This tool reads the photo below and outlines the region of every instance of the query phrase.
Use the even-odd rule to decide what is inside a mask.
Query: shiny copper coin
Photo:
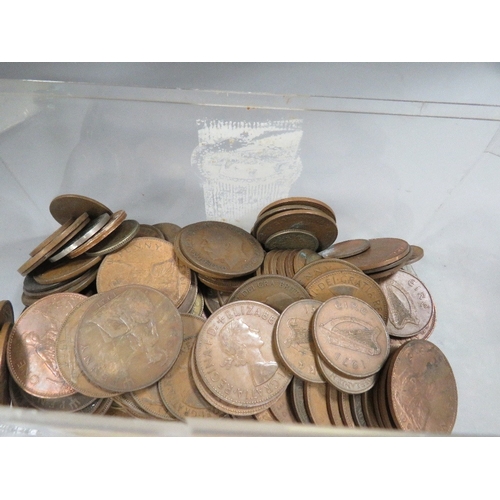
[[[389,338],[383,320],[377,312],[363,301],[354,297],[346,296],[338,296],[327,300],[317,310],[313,320],[313,337],[321,355],[334,369],[347,376],[364,378],[377,373],[381,368],[389,354]]]
[[[456,383],[452,368],[444,354],[437,346],[426,340],[411,340],[400,348],[394,355],[394,362],[388,375],[388,390],[391,413],[398,428],[410,431],[418,431],[434,433],[451,433],[455,423],[458,405],[458,396]]]
[[[43,285],[59,284],[60,283],[77,277],[96,265],[102,260],[102,257],[97,256],[95,257],[83,256],[76,259],[66,259],[62,260],[57,264],[53,264],[49,266],[42,267],[33,273],[33,278],[38,284]]]
[[[231,224],[215,221],[203,221],[186,226],[178,233],[177,237],[182,254],[192,263],[203,270],[201,274],[216,278],[235,278],[253,273],[259,268],[263,261],[265,252],[257,240],[245,230]]]
[[[354,256],[359,254],[367,250],[370,246],[370,241],[366,239],[355,239],[351,240],[348,240],[336,243],[330,247],[319,253],[324,258],[331,258],[340,259]]]
[[[394,337],[410,337],[416,335],[425,328],[431,319],[434,307],[432,297],[423,282],[416,277],[404,271],[398,271],[397,273],[379,283],[389,305],[389,315],[387,325],[388,334]]]
[[[180,353],[171,370],[158,382],[159,394],[163,403],[172,415],[173,414],[178,420],[184,420],[187,418],[220,418],[224,413],[211,405],[203,397],[198,390],[192,376],[190,366],[191,352],[196,341],[198,335],[205,322],[202,318],[196,317],[192,315],[182,314],[181,317],[183,324],[183,341]]]
[[[168,421],[175,421],[177,419],[165,406],[160,396],[159,385],[159,381],[150,386],[136,391],[130,392],[129,394],[132,399],[137,405],[141,409],[148,414],[155,418]]]
[[[222,306],[207,319],[198,336],[195,351],[196,366],[203,381],[214,395],[232,405],[248,408],[269,404],[285,390],[291,378],[291,374],[280,366],[274,354],[272,340],[274,328],[279,315],[277,311],[267,305],[249,300],[242,300]]]
[[[0,303],[0,326],[7,322],[10,323],[14,323],[14,312],[13,307],[11,301],[7,300],[1,300]]]
[[[305,424],[313,424],[307,412],[304,393],[304,381],[298,377],[294,376],[290,384],[290,400],[293,412],[296,418],[300,423]]]
[[[186,297],[191,285],[191,271],[177,260],[172,244],[157,238],[135,238],[123,248],[105,256],[99,268],[97,276],[97,288],[100,293],[105,292],[124,285],[143,285],[152,287],[164,293],[178,307]]]
[[[257,301],[266,304],[281,313],[284,309],[292,303],[298,300],[311,298],[307,292],[302,286],[292,279],[284,276],[270,275],[260,275],[248,280],[230,295],[228,303],[235,302],[241,300],[248,300]]]
[[[336,219],[335,214],[332,208],[327,204],[319,200],[313,198],[305,197],[287,197],[289,198],[280,199],[270,203],[263,208],[259,213],[259,216],[268,211],[278,207],[284,207],[290,205],[305,205],[322,211],[334,219]]]
[[[9,374],[7,360],[7,350],[8,340],[14,324],[10,322],[4,322],[0,324],[0,405],[8,405],[10,401],[9,390]]]
[[[120,249],[130,242],[134,238],[136,237],[139,229],[139,225],[138,221],[131,219],[127,219],[122,222],[108,235],[98,242],[85,252],[87,256],[104,256]]]
[[[323,259],[319,259],[306,265],[294,274],[293,279],[303,286],[306,287],[314,279],[326,272],[338,270],[349,270],[362,273],[360,269],[353,265],[341,259],[325,258]]]
[[[406,256],[410,251],[410,245],[404,240],[397,238],[375,238],[369,240],[370,246],[368,250],[359,254],[345,259],[364,271],[374,269],[389,265],[394,263]]]
[[[282,250],[291,249],[309,249],[313,251],[317,250],[319,246],[318,238],[312,233],[304,230],[294,229],[286,229],[270,235],[263,244],[267,250],[271,250],[278,249]]]
[[[158,228],[152,225],[142,223],[144,224],[140,224],[139,229],[137,236],[138,237],[155,237],[160,239],[165,240],[165,238],[162,231]]]
[[[125,211],[121,210],[113,213],[108,219],[105,225],[100,228],[98,232],[85,241],[85,242],[69,253],[69,258],[74,258],[84,254],[95,247],[99,243],[100,243],[116,231],[122,224],[125,220],[127,215]],[[131,239],[130,235],[127,237]]]
[[[345,425],[340,412],[339,400],[341,392],[334,387],[327,383],[326,392],[327,408],[332,425],[340,427],[344,427]]]
[[[85,196],[74,194],[64,194],[54,198],[49,205],[49,210],[54,219],[61,224],[64,224],[68,219],[73,218],[75,219],[85,212],[89,215],[90,218],[95,218],[104,213],[111,215],[112,211],[107,207],[96,200]]]
[[[175,238],[177,234],[182,228],[176,224],[164,222],[165,223],[157,223],[152,225],[157,228],[163,233],[164,239],[173,243]]]
[[[324,302],[332,297],[341,296],[349,296],[357,298],[363,301],[373,308],[381,317],[386,324],[388,320],[389,310],[387,300],[378,283],[369,277],[362,273],[350,270],[335,270],[333,271],[328,271],[315,278],[305,287],[311,298]]]
[[[319,250],[323,250],[329,247],[336,240],[338,233],[338,229],[335,220],[320,211],[312,210],[290,210],[275,215],[262,222],[256,230],[256,239],[263,244],[272,235],[281,231],[289,229],[297,229],[309,232],[316,236],[319,242]]]
[[[302,299],[289,305],[281,314],[275,328],[274,340],[277,353],[280,359],[292,373],[304,380],[314,383],[324,383],[325,380],[320,371],[317,362],[316,350],[312,334],[312,318],[317,309],[322,305],[322,302],[311,299]]]
[[[56,341],[62,326],[67,317],[75,307],[86,299],[83,295],[72,293],[59,293],[61,294],[50,295],[37,301],[22,312],[16,322],[9,338],[7,358],[10,372],[17,384],[25,391],[34,396],[42,398],[57,398],[76,394],[74,388],[67,384],[61,374],[56,359]]]
[[[307,413],[311,422],[317,425],[327,426],[331,426],[331,422],[328,411],[326,396],[326,384],[318,384],[305,381],[304,384],[304,399]]]
[[[129,285],[116,288],[98,294],[80,321],[75,343],[76,356],[80,367],[90,381],[106,390],[113,392],[131,392],[150,386],[159,380],[171,367],[179,354],[182,343],[182,322],[178,311],[170,299],[157,289],[140,285]]]
[[[90,381],[81,369],[77,361],[75,347],[76,337],[81,320],[88,309],[97,298],[96,295],[81,302],[71,311],[62,325],[56,341],[56,347],[55,351],[56,359],[60,372],[65,381],[78,392],[89,397],[100,398],[106,398],[116,396],[118,391],[108,391],[95,384]]]

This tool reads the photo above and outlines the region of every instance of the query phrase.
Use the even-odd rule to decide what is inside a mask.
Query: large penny
[[[177,260],[172,243],[160,239],[143,237],[134,239],[124,247],[115,252],[105,256],[99,268],[97,276],[97,286],[98,292],[105,292],[124,285],[143,285],[152,287],[164,293],[178,307],[186,297],[191,285],[191,271]]]
[[[9,338],[7,359],[10,372],[17,384],[28,393],[41,398],[57,398],[71,395],[77,392],[63,378],[58,366],[56,356],[56,341],[62,326],[67,317],[75,307],[86,299],[84,295],[73,293],[60,293],[41,298],[22,312],[16,322]]]
[[[279,315],[277,311],[267,305],[249,300],[244,300],[224,305],[214,312],[207,320],[198,335],[195,351],[195,358],[200,377],[214,395],[232,405],[248,408],[269,404],[285,390],[293,375],[281,367],[273,351],[273,331]]]
[[[354,297],[346,296],[337,296],[329,299],[318,308],[313,320],[314,325],[313,337],[321,355],[331,366],[342,374],[353,377],[367,377],[378,372],[389,355],[389,338],[383,320],[375,310],[363,301]]]
[[[103,259],[99,256],[93,257],[83,256],[79,258],[69,260],[65,259],[56,264],[51,265],[39,270],[35,273],[33,273],[33,279],[38,283],[42,285],[48,285],[57,284],[78,277],[98,263]]]
[[[246,231],[231,224],[215,221],[204,221],[184,226],[177,235],[180,249],[185,257],[196,266],[202,269],[207,276],[218,278],[233,278],[253,273],[259,268],[263,261],[265,253],[263,248],[255,238]]]
[[[70,218],[78,218],[82,213],[87,212],[90,218],[94,218],[104,213],[111,215],[112,211],[107,207],[98,201],[82,195],[72,194],[64,194],[56,197],[52,200],[49,206],[49,210],[54,219],[61,224],[64,224]]]
[[[129,285],[99,293],[80,321],[75,344],[76,356],[82,370],[91,382],[108,391],[122,392],[131,392],[147,387],[160,379],[171,367],[179,354],[182,343],[182,322],[178,311],[170,299],[161,292],[151,287],[138,285]]]
[[[280,316],[276,325],[274,339],[278,354],[280,358],[290,370],[297,376],[306,381],[320,384],[326,382],[318,367],[316,353],[316,349],[312,335],[312,318],[317,309],[322,305],[322,302],[311,299],[302,299],[291,304],[284,310]]]
[[[130,393],[128,394],[137,405],[141,409],[151,416],[158,419],[170,421],[178,420],[165,406],[160,396],[159,387],[159,381],[147,387]]]
[[[228,303],[234,302],[240,300],[248,300],[257,301],[266,304],[281,313],[287,307],[292,303],[298,300],[311,298],[307,291],[293,279],[284,276],[266,275],[261,275],[249,279],[231,294]]]
[[[456,382],[451,366],[442,351],[434,344],[426,340],[411,340],[394,353],[394,362],[390,368],[388,375],[388,386],[389,402],[391,413],[398,428],[409,431],[419,431],[435,433],[451,433],[455,423],[458,405],[458,396]]]

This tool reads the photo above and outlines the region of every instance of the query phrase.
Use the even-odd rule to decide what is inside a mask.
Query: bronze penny
[[[195,303],[198,293],[198,279],[197,274],[193,272],[191,275],[191,284],[188,292],[182,303],[178,307],[179,313],[188,313],[193,307]]]
[[[77,360],[82,370],[90,381],[106,390],[119,393],[136,391],[154,384],[170,369],[179,354],[182,343],[182,323],[180,314],[170,299],[157,289],[141,285],[127,285],[97,294],[94,300],[81,319],[76,337],[75,346]]]
[[[230,293],[234,292],[237,288],[245,283],[248,278],[235,278],[227,279],[213,278],[198,274],[198,278],[200,282],[209,287],[213,289],[218,291]]]
[[[290,384],[290,400],[292,408],[296,418],[300,423],[305,424],[313,424],[307,412],[304,393],[304,382],[301,378],[294,376]]]
[[[357,427],[353,416],[351,408],[348,394],[340,391],[338,392],[337,401],[338,405],[343,424],[347,427],[352,428]]]
[[[317,364],[316,350],[312,335],[312,317],[322,302],[310,299],[302,299],[289,305],[281,314],[276,325],[274,337],[276,351],[280,358],[292,373],[305,381],[323,384],[325,380],[320,371]]]
[[[182,314],[181,317],[183,324],[183,341],[180,353],[176,361],[169,371],[158,383],[160,397],[167,409],[179,420],[184,420],[187,418],[218,418],[225,414],[209,404],[202,396],[198,390],[192,377],[190,365],[191,352],[196,341],[198,335],[205,322],[202,318],[187,314]]]
[[[61,234],[68,230],[70,226],[74,223],[75,219],[69,219],[58,228],[45,239],[30,252],[30,256],[33,256],[40,251],[45,247],[52,243],[55,239],[59,238]]]
[[[200,289],[204,297],[204,303],[210,314],[211,314],[221,306],[218,296],[217,291],[209,287],[204,285],[200,285]]]
[[[436,322],[436,308],[433,304],[433,309],[431,319],[427,325],[416,335],[412,337],[403,338],[401,337],[390,337],[390,344],[391,352],[395,351],[398,348],[405,343],[413,339],[426,340],[430,337],[434,330]]]
[[[0,303],[0,326],[7,322],[10,323],[14,323],[14,312],[13,307],[11,301],[7,300],[1,300]]]
[[[378,406],[377,406],[383,425],[386,429],[396,429],[397,427],[391,414],[389,406],[387,386],[387,379],[389,367],[394,360],[394,354],[391,354],[391,356],[385,364],[380,372],[380,375],[376,387],[375,396],[378,400]]]
[[[335,270],[325,272],[312,280],[305,287],[311,298],[324,302],[332,297],[341,296],[349,296],[357,298],[363,301],[372,307],[381,317],[386,324],[388,320],[389,310],[387,300],[378,283],[364,274],[351,270]]]
[[[345,259],[355,265],[361,270],[365,271],[378,268],[392,264],[406,256],[410,251],[410,245],[404,240],[397,238],[375,238],[369,240],[370,246],[366,251]]]
[[[2,322],[0,325],[0,405],[8,405],[10,400],[9,391],[9,373],[7,361],[7,346],[9,337],[13,327],[13,322]]]
[[[327,407],[326,392],[326,384],[320,384],[304,381],[304,399],[307,413],[311,422],[317,425],[328,426],[332,426]]]
[[[61,224],[64,224],[68,219],[73,218],[75,219],[85,212],[89,215],[90,218],[95,218],[105,213],[111,215],[112,211],[107,207],[96,200],[85,196],[74,194],[64,194],[54,198],[49,205],[49,210],[54,219]]]
[[[39,270],[35,273],[33,273],[33,279],[41,285],[46,285],[57,284],[77,277],[81,275],[86,271],[98,264],[103,258],[98,256],[95,257],[83,256],[75,259],[65,259],[56,264],[51,265]]]
[[[251,300],[240,300],[223,306],[213,313],[206,321],[198,335],[195,351],[196,364],[200,377],[212,393],[222,400],[232,405],[248,408],[269,404],[283,392],[293,376],[281,367],[274,354],[272,336],[279,315],[277,311],[267,305]]]
[[[162,231],[158,228],[152,225],[142,223],[144,224],[140,224],[138,232],[137,237],[154,237],[158,238],[162,240],[165,240],[165,238]]]
[[[289,399],[289,389],[287,388],[282,394],[269,408],[271,412],[278,421],[284,423],[299,423],[293,412]]]
[[[173,421],[178,420],[165,406],[160,396],[159,385],[159,381],[145,388],[129,393],[129,395],[139,408],[153,417],[162,420]]]
[[[363,413],[368,427],[373,428],[379,428],[380,426],[377,419],[374,407],[373,402],[372,396],[370,391],[367,391],[361,394],[361,401]]]
[[[284,309],[292,303],[298,300],[311,298],[307,292],[302,286],[292,279],[284,276],[270,275],[261,275],[249,279],[230,295],[228,302],[229,303],[241,300],[248,300],[257,301],[266,304],[281,313]]]
[[[130,285],[143,285],[152,287],[164,293],[178,307],[186,297],[191,285],[191,271],[177,260],[172,243],[156,238],[135,238],[124,247],[113,253],[106,255],[100,265],[97,276],[97,289],[99,293],[108,291],[119,286]]]
[[[127,416],[135,418],[144,419],[149,419],[152,417],[148,413],[139,407],[135,401],[131,397],[130,393],[124,393],[112,398],[113,402],[117,404],[119,408],[123,410]]]
[[[458,396],[455,378],[451,367],[443,352],[435,345],[427,340],[411,340],[393,354],[394,360],[388,375],[388,385],[389,401],[391,413],[398,428],[409,431],[451,434],[455,423],[458,405]]]
[[[121,223],[108,235],[85,252],[87,256],[103,256],[116,251],[123,247],[136,237],[139,229],[139,225],[138,221],[131,219],[126,219]]]
[[[377,312],[363,301],[354,297],[346,296],[338,296],[327,300],[318,309],[313,319],[313,337],[316,345],[323,359],[336,370],[346,376],[363,378],[377,373],[381,368],[389,354],[389,338],[383,320]]]
[[[319,250],[323,250],[329,247],[336,240],[338,233],[338,229],[335,220],[322,212],[313,210],[289,210],[275,215],[267,219],[260,224],[256,231],[256,239],[263,244],[272,235],[286,229],[297,229],[309,232],[316,236],[319,242]]]
[[[294,264],[294,268],[295,274],[301,269],[307,265],[315,261],[322,259],[321,255],[313,251],[307,249],[299,250],[295,256],[293,266]]]
[[[181,229],[177,236],[180,249],[185,257],[192,263],[203,270],[201,274],[216,278],[234,278],[254,273],[262,264],[265,252],[257,240],[245,230],[231,224],[215,221],[205,221],[188,225]]]
[[[101,242],[116,231],[122,224],[125,220],[127,215],[125,211],[120,210],[112,214],[108,219],[104,226],[99,229],[98,232],[85,241],[85,242],[69,253],[69,258],[75,258],[94,248],[94,246]]]
[[[268,250],[273,250],[277,249],[281,250],[294,249],[308,249],[314,251],[318,250],[319,244],[318,238],[312,233],[304,230],[294,229],[286,229],[270,235],[264,243],[264,247]]]
[[[370,241],[366,239],[353,239],[336,243],[330,247],[319,253],[324,258],[332,258],[341,259],[354,256],[359,254],[367,250],[370,246]]]
[[[76,394],[74,388],[67,384],[61,374],[56,359],[56,347],[57,337],[65,320],[72,310],[80,303],[87,299],[84,295],[73,293],[60,293],[42,298],[23,311],[17,320],[9,338],[7,356],[9,370],[18,385],[25,391],[34,396],[42,398],[57,398]]]
[[[61,374],[65,381],[78,392],[89,397],[100,398],[107,398],[117,395],[117,391],[108,391],[98,386],[90,381],[81,369],[76,358],[75,343],[77,333],[80,322],[83,316],[88,309],[97,298],[96,294],[78,304],[69,314],[61,327],[56,343],[56,360]]]
[[[165,222],[163,223],[157,223],[152,225],[157,228],[163,233],[164,239],[172,243],[173,243],[175,238],[177,234],[182,228],[176,224],[172,223]]]
[[[345,427],[345,425],[340,412],[339,400],[341,392],[333,386],[327,383],[326,388],[326,394],[327,408],[332,425],[340,427]]]
[[[97,415],[103,415],[107,413],[111,406],[113,402],[111,398],[104,398],[100,399],[97,399],[83,409],[78,411],[78,413],[92,414]]]
[[[92,404],[96,399],[77,393],[67,396],[56,398],[43,398],[37,397],[25,392],[25,397],[32,407],[40,410],[49,411],[76,412],[80,411]]]
[[[360,269],[353,265],[341,259],[323,258],[324,259],[319,259],[304,266],[294,274],[293,279],[303,286],[306,287],[315,278],[328,271],[343,270],[349,270],[362,273]]]
[[[313,198],[305,197],[287,197],[289,198],[280,199],[270,203],[263,208],[259,213],[259,216],[268,211],[278,207],[284,207],[290,205],[305,205],[322,211],[334,219],[336,219],[335,214],[332,208],[327,204],[319,200]]]
[[[412,253],[411,259],[406,262],[406,265],[410,265],[420,260],[424,257],[424,251],[422,247],[414,245],[411,245],[411,255]]]
[[[423,329],[424,329],[431,319],[433,310],[433,300],[428,290],[421,280],[414,276],[404,271],[399,271],[388,278],[379,283],[381,288],[387,300],[389,307],[389,315],[387,325],[388,334],[394,337],[410,337],[418,334]]]

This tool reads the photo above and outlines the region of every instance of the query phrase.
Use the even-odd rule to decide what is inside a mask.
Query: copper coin
[[[291,378],[291,374],[280,366],[274,354],[272,336],[279,315],[276,310],[264,304],[249,300],[241,300],[221,307],[208,318],[198,335],[195,351],[196,366],[203,381],[214,395],[230,404],[246,408],[269,404],[285,390]]]
[[[177,236],[180,249],[185,257],[197,267],[203,269],[202,275],[217,278],[235,278],[253,273],[259,268],[263,261],[265,252],[257,240],[245,230],[231,224],[215,221],[203,221],[183,227]]]
[[[98,294],[80,321],[75,343],[76,356],[80,367],[90,381],[106,390],[113,392],[131,392],[150,386],[160,379],[171,367],[179,354],[182,343],[182,322],[178,311],[170,299],[157,289],[140,285],[129,285],[116,288]]]
[[[290,384],[290,398],[292,409],[294,413],[296,418],[300,423],[305,424],[313,424],[308,414],[306,407],[304,392],[304,381],[298,377],[294,376]]]
[[[1,300],[0,303],[0,326],[7,322],[12,323],[14,323],[14,314],[13,307],[11,301],[7,300]]]
[[[9,395],[10,403],[13,407],[26,408],[33,408],[32,404],[27,400],[26,395],[27,393],[19,387],[12,377],[9,377],[8,383],[9,389]]]
[[[168,421],[175,421],[177,419],[165,406],[160,396],[159,385],[159,381],[147,387],[136,391],[134,391],[129,393],[130,396],[140,409],[155,418]]]
[[[10,373],[21,388],[28,393],[41,398],[55,398],[68,396],[76,392],[73,387],[66,383],[60,372],[56,358],[56,347],[57,337],[66,318],[75,307],[86,299],[83,295],[72,293],[62,293],[60,294],[50,295],[37,301],[22,312],[16,322],[9,338],[7,359]]]
[[[150,419],[151,415],[149,414],[141,408],[137,404],[131,396],[130,393],[124,393],[119,395],[112,398],[113,402],[117,404],[126,414],[127,416],[135,418],[144,419]]]
[[[276,351],[280,358],[292,373],[304,380],[314,383],[325,383],[317,364],[316,350],[312,334],[312,317],[322,302],[310,299],[302,299],[289,305],[281,314],[276,325],[274,337]]]
[[[334,369],[347,376],[364,378],[377,373],[381,368],[389,354],[389,338],[383,320],[377,312],[363,301],[354,297],[346,296],[338,296],[327,300],[317,310],[313,320],[313,337],[321,355]]]
[[[420,260],[424,257],[424,251],[422,247],[414,245],[411,245],[411,251],[412,255],[410,260],[406,262],[406,265],[410,265]]]
[[[270,235],[264,243],[264,247],[268,250],[281,249],[279,250],[294,249],[309,249],[313,251],[317,250],[319,246],[318,238],[312,233],[304,230],[296,229],[286,229]]]
[[[29,252],[30,256],[33,256],[45,247],[52,243],[55,240],[60,237],[60,235],[64,233],[74,223],[75,219],[69,219],[52,233],[44,240],[31,251]]]
[[[92,236],[67,255],[71,258],[74,258],[84,254],[95,247],[99,243],[115,232],[122,224],[124,222],[127,215],[125,211],[120,210],[112,214],[108,219],[104,226],[103,226]],[[130,234],[127,238],[131,239]]]
[[[332,208],[327,204],[319,200],[313,198],[305,197],[287,197],[289,198],[280,199],[270,203],[263,208],[259,213],[259,216],[268,211],[273,209],[277,207],[282,207],[290,205],[295,205],[299,204],[308,206],[322,211],[334,219],[336,219],[335,214]]]
[[[387,378],[390,365],[395,359],[393,353],[385,364],[380,372],[380,375],[376,385],[374,394],[378,401],[377,407],[383,426],[387,429],[395,429],[397,428],[389,407],[387,384]]]
[[[316,236],[319,242],[319,250],[323,250],[329,247],[336,240],[338,233],[338,229],[335,220],[322,212],[313,210],[290,210],[275,215],[264,221],[260,224],[256,231],[256,239],[263,244],[272,235],[280,231],[288,229],[297,229],[309,232]]]
[[[395,351],[399,347],[405,343],[413,339],[426,340],[431,336],[434,330],[436,322],[436,308],[434,304],[430,322],[418,333],[418,334],[412,337],[403,338],[401,337],[390,337],[390,344],[391,352]]]
[[[208,277],[198,273],[198,278],[200,282],[213,289],[218,291],[230,293],[234,292],[235,290],[246,282],[248,278],[238,278],[224,279]]]
[[[163,233],[164,239],[173,243],[175,238],[177,234],[182,228],[176,224],[172,223],[165,222],[163,223],[157,223],[152,225],[157,228]]]
[[[255,414],[254,417],[257,420],[261,422],[277,422],[277,420],[269,409],[267,409]]]
[[[179,313],[187,313],[191,310],[195,303],[198,293],[198,278],[196,273],[191,273],[191,282],[189,290],[186,296],[183,301],[178,307]]]
[[[7,360],[7,350],[8,340],[14,324],[10,322],[4,322],[0,324],[0,405],[8,405],[10,400],[9,393],[9,374]]]
[[[326,392],[326,384],[320,384],[304,381],[304,399],[307,413],[311,422],[317,425],[328,426],[332,426],[327,407]]]
[[[81,369],[76,358],[75,343],[79,325],[82,318],[85,313],[97,298],[97,294],[81,302],[71,311],[62,325],[56,343],[56,360],[61,374],[65,381],[78,392],[89,397],[100,398],[108,398],[116,395],[117,391],[108,391],[91,382]]]
[[[334,387],[327,383],[326,390],[327,408],[332,425],[340,427],[344,427],[345,425],[340,412],[339,400],[341,392]]]
[[[191,285],[191,271],[177,260],[172,243],[155,238],[135,238],[124,247],[117,251],[105,256],[99,268],[97,276],[97,288],[100,293],[108,291],[114,288],[126,285],[143,285],[152,287],[164,293],[178,307],[186,297]]]
[[[299,423],[293,412],[289,399],[289,391],[288,389],[282,393],[282,395],[268,408],[271,412],[278,421],[284,423]]]
[[[319,253],[324,258],[332,258],[341,259],[354,256],[359,254],[367,250],[370,246],[370,241],[366,239],[355,239],[351,240],[348,240],[336,243],[330,247]]]
[[[373,404],[372,396],[370,391],[367,391],[361,394],[361,402],[364,416],[368,427],[373,428],[379,428],[380,426],[378,422]]]
[[[115,228],[110,234],[86,251],[86,255],[91,256],[103,256],[116,251],[123,247],[136,237],[139,229],[139,225],[138,221],[131,219],[126,219]]]
[[[167,409],[179,420],[184,420],[187,418],[216,418],[221,417],[224,413],[212,406],[202,397],[195,384],[191,373],[190,366],[191,352],[196,341],[198,335],[205,322],[203,319],[192,315],[182,314],[181,317],[183,324],[183,341],[180,353],[176,361],[171,369],[158,383],[160,397]]]
[[[305,287],[311,298],[324,302],[330,298],[344,295],[358,298],[372,307],[381,317],[387,324],[389,311],[387,300],[383,292],[377,282],[364,274],[350,270],[336,270],[334,271],[328,271],[315,278]]]
[[[353,416],[351,408],[348,394],[338,391],[337,401],[338,405],[343,424],[347,427],[351,428],[355,428],[356,424]]]
[[[41,285],[46,285],[57,284],[77,277],[96,265],[102,260],[102,257],[97,256],[95,257],[83,256],[78,258],[69,260],[69,259],[62,260],[57,264],[50,265],[43,268],[39,268],[33,275],[34,280]]]
[[[416,277],[404,271],[398,271],[397,273],[379,283],[389,305],[389,315],[387,325],[388,334],[394,337],[410,337],[416,335],[425,328],[431,319],[433,310],[433,300],[428,290],[422,281]]]
[[[398,428],[410,431],[418,431],[434,433],[451,433],[455,423],[458,405],[458,396],[455,378],[451,367],[443,352],[434,344],[426,340],[411,340],[400,348],[394,355],[394,362],[388,375],[388,382],[389,402],[392,415]]]
[[[369,249],[361,253],[345,259],[355,265],[360,269],[364,271],[381,267],[392,264],[406,256],[410,251],[410,245],[404,240],[397,238],[375,238],[369,240],[370,244]]]
[[[298,300],[311,298],[307,292],[302,286],[292,279],[284,276],[270,275],[260,275],[248,280],[230,295],[228,302],[229,303],[241,300],[248,300],[257,301],[266,304],[281,313],[284,309],[292,303]]]
[[[165,238],[162,231],[158,228],[152,225],[144,223],[140,224],[138,232],[137,237],[154,237],[158,238],[162,240],[165,240]]]
[[[305,287],[315,278],[328,271],[343,270],[349,270],[362,273],[360,269],[353,265],[341,259],[326,258],[324,259],[319,259],[304,266],[299,271],[298,270],[292,278]]]
[[[294,264],[294,268],[295,274],[301,269],[307,265],[315,261],[322,259],[321,255],[313,251],[307,249],[299,250],[295,256],[293,266]]]
[[[85,196],[74,194],[64,194],[56,197],[52,200],[49,206],[49,210],[54,219],[61,224],[64,224],[68,219],[73,218],[75,219],[85,212],[89,215],[90,218],[95,218],[104,213],[111,215],[112,211],[107,207],[96,200]]]
[[[32,407],[40,410],[49,411],[77,412],[87,407],[94,402],[97,398],[91,398],[78,393],[62,397],[54,398],[42,398],[34,396],[26,392],[25,397]]]

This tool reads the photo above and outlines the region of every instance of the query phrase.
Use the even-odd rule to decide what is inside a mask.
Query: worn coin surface
[[[444,354],[436,345],[427,340],[411,340],[394,353],[394,361],[388,373],[388,396],[391,413],[398,428],[409,431],[421,431],[435,433],[451,433],[456,420],[458,404],[458,395],[456,383],[452,368]]]
[[[389,355],[389,338],[383,320],[375,310],[363,301],[354,297],[346,296],[337,296],[327,300],[319,307],[313,319],[313,338],[322,358],[335,369],[342,374],[353,377],[367,377],[378,372]]]
[[[286,389],[292,375],[279,364],[273,349],[273,331],[279,315],[277,311],[265,304],[249,300],[242,300],[224,305],[209,316],[198,335],[195,350],[195,359],[200,377],[213,394],[230,404],[246,408],[269,404]]]
[[[24,391],[41,398],[55,398],[68,396],[76,392],[63,378],[58,366],[56,356],[56,341],[62,326],[67,317],[75,307],[86,299],[84,295],[73,293],[59,293],[42,298],[24,310],[18,318],[9,338],[7,356],[9,370],[15,381]]]
[[[135,391],[149,386],[158,381],[171,367],[179,354],[182,343],[182,323],[180,314],[170,299],[157,289],[141,285],[128,285],[99,293],[80,321],[75,343],[76,356],[80,367],[90,381],[106,390],[123,393]]]
[[[65,259],[60,261],[59,263],[48,266],[41,266],[32,276],[36,282],[42,285],[46,285],[57,284],[77,277],[96,265],[102,260],[102,257],[96,256],[97,257],[82,256],[75,259]]]
[[[271,235],[264,243],[264,247],[268,250],[281,249],[279,250],[294,249],[309,249],[313,251],[317,250],[319,246],[318,238],[312,233],[304,230],[294,229],[285,229]]]
[[[295,375],[306,381],[320,384],[326,382],[319,369],[317,362],[316,349],[312,335],[312,318],[317,309],[322,305],[322,302],[311,299],[302,299],[289,305],[281,314],[276,325],[274,337],[277,353],[288,368]]]
[[[303,286],[305,287],[315,278],[328,271],[341,270],[351,270],[359,273],[363,273],[359,268],[341,259],[327,258],[323,258],[314,261],[304,266],[294,274],[293,279]]]
[[[186,297],[191,285],[191,270],[177,260],[172,243],[156,238],[135,238],[124,247],[113,253],[106,255],[100,265],[96,279],[98,292],[105,292],[117,287],[132,284],[149,286],[163,292],[178,307]]]
[[[136,237],[139,227],[139,222],[132,219],[126,219],[116,227],[113,231],[98,242],[85,252],[87,256],[103,256],[116,251],[123,247],[135,237]]]
[[[49,205],[49,210],[54,219],[61,224],[64,224],[68,219],[73,218],[75,219],[85,212],[87,212],[90,218],[95,218],[104,213],[111,215],[112,211],[100,202],[91,198],[82,195],[74,194],[64,194],[54,198]]]

